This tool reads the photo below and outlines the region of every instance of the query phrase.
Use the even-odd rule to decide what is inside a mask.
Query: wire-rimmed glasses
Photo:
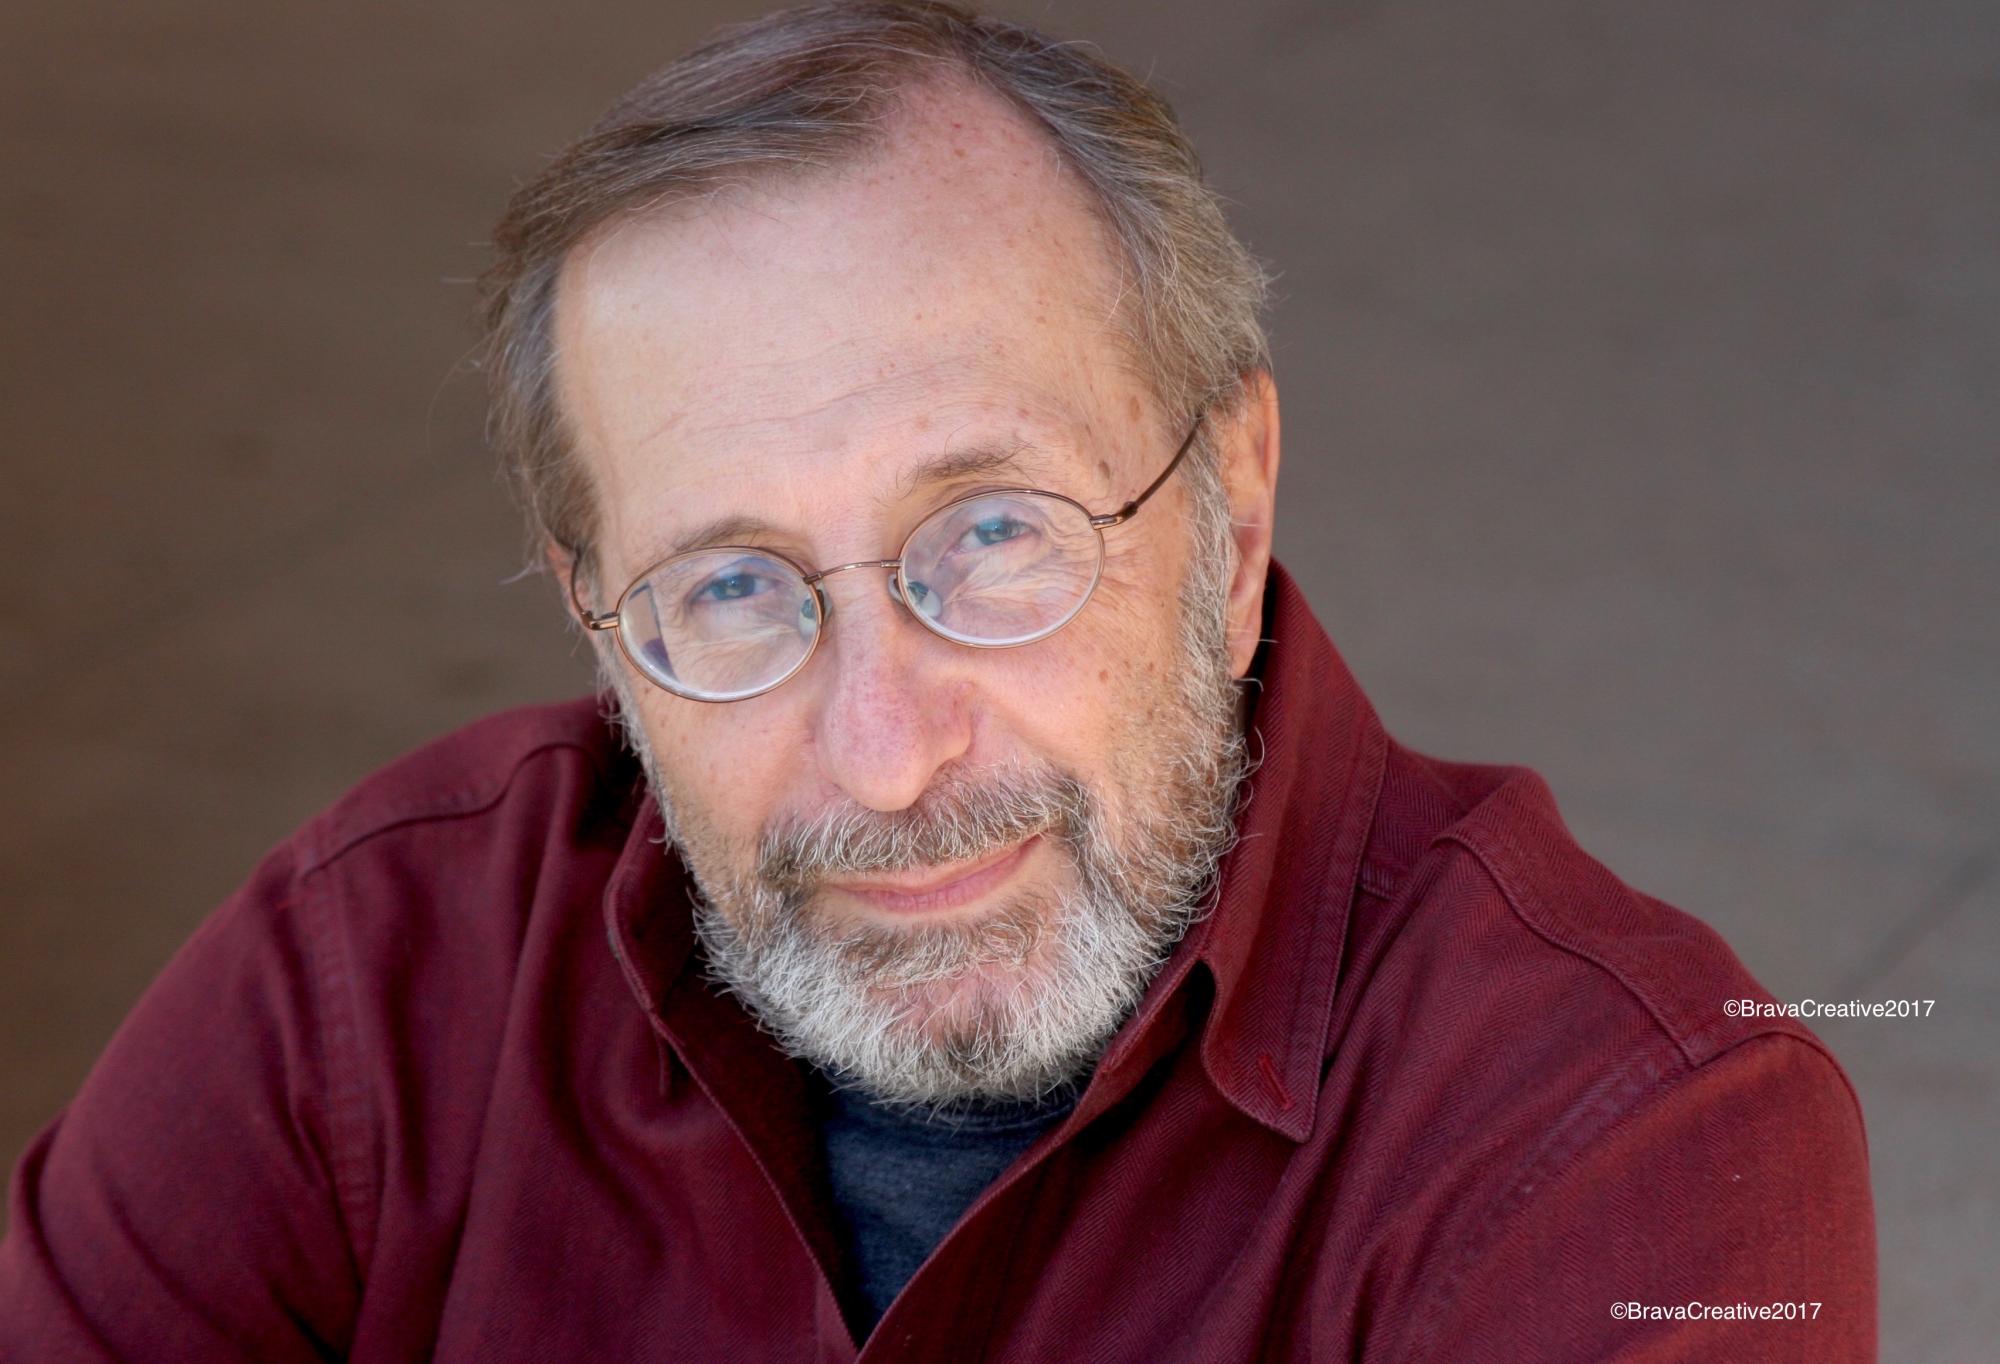
[[[571,575],[572,603],[585,628],[614,631],[623,655],[643,677],[677,696],[706,703],[743,700],[770,691],[800,671],[811,658],[833,612],[822,584],[834,574],[870,568],[887,572],[889,594],[933,634],[973,648],[1011,648],[1045,639],[1074,619],[1095,591],[1104,563],[1103,531],[1132,517],[1182,462],[1202,424],[1199,412],[1170,463],[1144,491],[1114,512],[1094,514],[1069,496],[1041,489],[1008,488],[971,494],[946,503],[914,526],[894,559],[853,562],[814,571],[770,550],[737,545],[696,549],[664,558],[638,574],[607,614],[584,608]]]

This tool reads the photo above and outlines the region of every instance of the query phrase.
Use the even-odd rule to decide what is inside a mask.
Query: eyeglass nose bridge
[[[820,582],[836,574],[859,569],[875,569],[898,570],[901,566],[901,559],[858,561],[840,565],[804,575],[804,580],[808,585],[817,587]]]
[[[812,591],[818,602],[823,625],[833,615],[833,603],[821,586],[825,580],[834,575],[854,570],[878,569],[890,571],[887,586],[890,596],[907,610],[911,609],[900,588],[899,582],[902,559],[886,559],[850,562],[803,575],[803,580]]]

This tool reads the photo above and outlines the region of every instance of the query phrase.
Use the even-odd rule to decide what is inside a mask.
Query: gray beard
[[[1182,598],[1176,691],[1128,753],[1122,837],[1115,839],[1100,804],[1080,780],[1053,765],[1019,763],[945,771],[910,808],[885,814],[852,804],[765,831],[752,872],[730,870],[727,856],[710,857],[679,821],[626,689],[624,668],[603,667],[623,706],[622,728],[641,761],[673,842],[696,883],[693,924],[710,980],[743,1003],[784,1050],[894,1106],[943,1114],[987,1103],[1037,1100],[1080,1085],[1188,929],[1202,918],[1217,868],[1234,840],[1234,798],[1249,770],[1226,642],[1227,586],[1232,559],[1224,522],[1193,558]],[[829,924],[810,912],[817,886],[828,877],[898,870],[990,855],[1037,834],[1068,863],[1062,887],[1018,894],[969,924],[921,924],[913,929]]]

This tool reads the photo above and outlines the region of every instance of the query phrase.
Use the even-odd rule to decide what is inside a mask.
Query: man
[[[1625,886],[1576,847],[1532,772],[1427,759],[1391,741],[1271,549],[1280,440],[1255,264],[1231,236],[1166,108],[1093,55],[940,4],[799,9],[729,33],[651,78],[517,196],[501,229],[489,316],[498,423],[547,555],[616,700],[517,711],[482,722],[384,770],[287,841],[181,952],[17,1171],[0,1276],[0,1341],[20,1359],[682,1360],[1855,1359],[1873,1356],[1873,1233],[1860,1116],[1837,1065],[1803,1027],[1724,1014],[1761,991],[1707,929]]]

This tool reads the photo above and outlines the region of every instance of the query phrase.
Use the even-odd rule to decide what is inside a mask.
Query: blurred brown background
[[[1813,4],[1350,3],[1094,0],[1005,10],[1102,46],[1165,89],[1192,129],[1248,240],[1283,273],[1274,323],[1288,436],[1279,546],[1394,733],[1445,757],[1528,762],[1549,777],[1579,838],[1627,880],[1711,920],[1780,998],[1936,998],[1929,1019],[1822,1023],[1867,1105],[1881,1236],[1885,1359],[1985,1358],[2000,1330],[2000,1153],[1995,1150],[2000,898],[2000,6],[1956,0]],[[463,363],[482,241],[507,191],[641,73],[750,4],[513,3],[313,6],[206,0],[139,6],[30,0],[0,17],[0,533],[9,565],[0,592],[0,1160],[51,1118],[165,958],[274,841],[377,763],[485,711],[586,685],[544,580],[514,581],[523,543],[480,441],[480,388]]]

